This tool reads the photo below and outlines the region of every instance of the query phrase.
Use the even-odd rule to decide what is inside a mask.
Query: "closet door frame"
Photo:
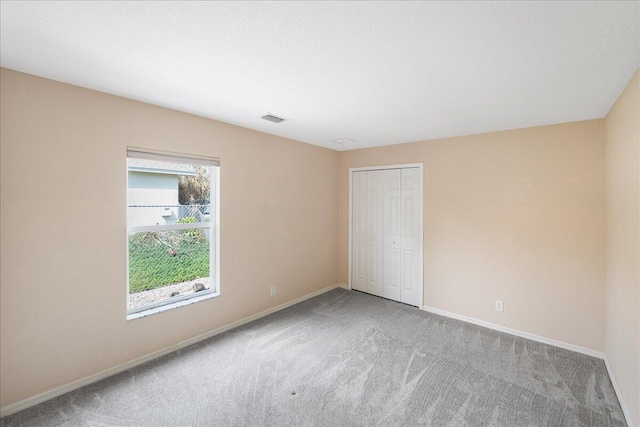
[[[419,309],[424,305],[424,272],[423,268],[424,260],[424,238],[423,234],[424,220],[423,206],[424,190],[424,176],[423,171],[424,167],[424,163],[412,163],[408,164],[403,164],[385,165],[349,168],[349,213],[348,268],[348,289],[352,290],[352,252],[353,248],[352,227],[353,219],[352,192],[353,184],[352,180],[354,172],[365,171],[371,171],[392,169],[419,168],[419,179],[421,187],[419,194],[419,228],[418,232],[419,240],[418,246],[419,250],[419,276],[422,282],[419,284],[420,304]]]

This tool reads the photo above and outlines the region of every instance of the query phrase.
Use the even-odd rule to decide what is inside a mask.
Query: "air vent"
[[[332,140],[332,142],[342,145],[344,145],[354,143],[358,141],[348,138],[340,138]]]
[[[268,121],[275,123],[280,123],[286,120],[286,119],[276,116],[272,114],[267,114],[261,117],[261,118]]]

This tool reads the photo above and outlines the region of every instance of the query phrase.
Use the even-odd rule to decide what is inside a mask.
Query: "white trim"
[[[628,408],[625,403],[622,397],[622,394],[615,379],[615,377],[611,365],[605,353],[604,358],[605,365],[613,386],[615,392],[623,412],[628,427],[634,427],[632,420],[631,415]]]
[[[125,192],[126,202],[124,208],[125,224],[126,224],[125,228],[126,234],[124,251],[125,257],[126,271],[126,275],[124,283],[124,290],[126,297],[125,312],[125,316],[129,308],[129,272],[130,268],[129,261],[129,238],[128,234],[127,227],[129,223],[129,183],[128,162],[128,158],[129,157],[125,156]],[[0,407],[0,418],[2,413]]]
[[[376,170],[402,169],[407,168],[418,168],[420,172],[420,183],[419,214],[420,218],[419,225],[419,249],[420,271],[419,275],[421,279],[420,294],[419,300],[420,304],[424,304],[424,186],[424,163],[409,163],[403,164],[384,165],[361,167],[349,168],[349,208],[348,241],[348,279],[346,289],[352,290],[352,220],[352,180],[353,172]]]
[[[221,168],[219,167],[213,169],[213,173],[215,177],[215,223],[215,227],[211,232],[215,234],[215,248],[211,252],[211,266],[215,266],[215,273],[213,276],[215,280],[214,288],[218,294],[221,294],[221,285],[220,281],[221,277],[220,270],[220,256],[221,252],[220,237],[220,230],[221,232],[220,223],[221,217],[220,213],[221,211],[220,207],[221,187]]]
[[[351,168],[349,170],[350,174],[355,171],[383,170],[393,169],[414,168],[423,168],[423,163],[409,163],[405,164],[381,165],[373,166],[359,167]]]
[[[353,222],[352,213],[353,208],[352,205],[352,182],[353,168],[349,168],[349,185],[348,196],[349,200],[348,235],[348,276],[347,280],[346,289],[352,290],[352,220]]]
[[[522,331],[499,325],[443,310],[427,306],[423,306],[421,309],[428,312],[473,324],[502,332],[528,339],[568,350],[594,357],[601,359],[604,359],[604,353],[576,345],[548,338]]]
[[[175,163],[194,164],[204,166],[211,166],[220,167],[220,159],[215,157],[171,152],[159,150],[135,147],[127,146],[127,158],[131,158],[151,160]]]
[[[253,321],[337,288],[339,285],[335,284],[312,293],[258,313],[240,320],[233,322],[197,336],[149,354],[97,373],[23,400],[6,406],[0,409],[0,418],[13,414],[51,399],[98,381],[122,372],[183,348]]]
[[[173,169],[148,168],[144,167],[136,167],[128,166],[128,172],[145,173],[162,174],[169,175],[190,176],[194,176],[197,174],[194,172],[190,172]]]
[[[177,308],[195,303],[219,296],[221,294],[213,289],[207,289],[207,290],[169,297],[160,301],[129,310],[127,310],[127,320],[134,320]]]
[[[213,224],[210,222],[200,222],[198,223],[188,223],[166,224],[149,225],[129,226],[127,228],[127,233],[150,232],[160,231],[179,230],[187,229],[206,228],[212,228]]]
[[[425,190],[424,175],[424,163],[418,164],[420,180],[419,216],[420,216],[418,235],[419,233],[419,258],[420,262],[419,267],[420,287],[420,296],[419,301],[420,307],[424,302],[424,194]]]

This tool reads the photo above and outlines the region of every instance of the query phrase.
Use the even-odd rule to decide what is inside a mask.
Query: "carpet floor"
[[[122,373],[4,418],[0,422],[3,427],[26,426],[303,426],[402,425],[459,426],[625,426],[623,414],[602,360],[425,312],[413,307],[353,291],[337,289]]]

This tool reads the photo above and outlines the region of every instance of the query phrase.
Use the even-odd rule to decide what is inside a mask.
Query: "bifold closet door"
[[[382,296],[383,268],[383,238],[382,234],[383,226],[383,185],[382,180],[384,171],[363,171],[353,173],[352,182],[352,231],[353,235],[352,250],[352,288],[358,290],[367,292],[375,295]]]
[[[353,289],[362,291],[412,305],[421,306],[420,293],[421,279],[419,238],[420,222],[419,207],[421,187],[419,168],[398,169],[359,171],[352,172],[352,246],[351,285]]]
[[[351,287],[356,290],[363,291],[367,291],[366,258],[366,244],[367,238],[366,234],[367,226],[366,222],[367,176],[367,171],[361,171],[352,173],[352,258]]]
[[[401,301],[401,270],[400,272],[401,258],[401,169],[383,170],[383,210],[384,214],[383,227],[384,239],[383,264],[383,297],[398,301]]]
[[[401,253],[400,265],[401,275],[401,291],[400,302],[420,307],[422,303],[420,296],[420,289],[423,285],[421,275],[420,242],[420,223],[422,219],[420,213],[420,202],[422,183],[420,179],[420,170],[416,168],[401,169],[401,223],[400,227],[401,239],[400,245]]]
[[[367,191],[366,204],[367,208],[365,217],[367,226],[367,232],[366,236],[367,240],[367,281],[366,292],[382,297],[383,268],[383,171],[379,170],[377,171],[367,171]]]

